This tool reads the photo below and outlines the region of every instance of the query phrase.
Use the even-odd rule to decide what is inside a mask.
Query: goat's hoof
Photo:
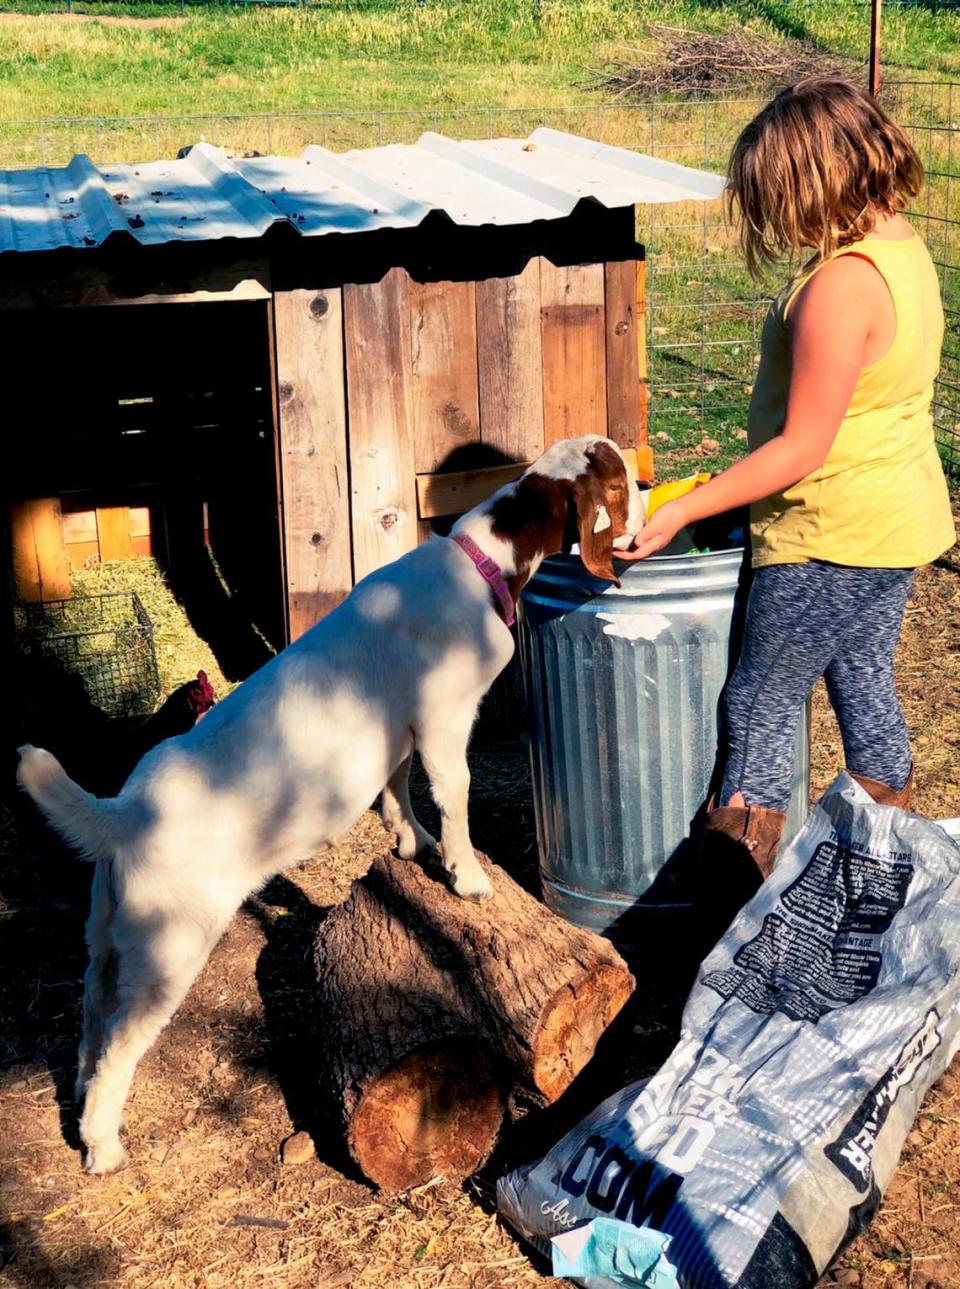
[[[414,858],[420,854],[437,853],[439,848],[437,840],[430,834],[424,832],[417,838],[409,855],[404,855],[405,858]]]
[[[87,1144],[84,1162],[84,1168],[87,1173],[94,1175],[106,1175],[122,1169],[128,1163],[128,1155],[118,1138],[113,1141],[94,1145]]]
[[[464,874],[459,873],[452,876],[452,888],[459,897],[474,902],[481,902],[493,897],[493,889],[489,879],[481,869],[475,873]]]
[[[437,841],[427,832],[414,833],[411,831],[398,834],[397,854],[401,859],[408,860],[413,859],[420,854],[437,850]]]

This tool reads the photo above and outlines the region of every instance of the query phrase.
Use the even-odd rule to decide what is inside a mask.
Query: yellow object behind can
[[[646,506],[646,518],[648,522],[657,509],[664,504],[686,494],[695,488],[709,481],[712,476],[708,473],[700,473],[682,479],[663,483],[649,490]]]

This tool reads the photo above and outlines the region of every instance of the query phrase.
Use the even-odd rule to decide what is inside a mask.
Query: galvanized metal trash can
[[[691,818],[704,800],[716,759],[718,701],[731,663],[731,637],[744,551],[736,549],[705,554],[657,556],[621,569],[621,588],[593,579],[576,555],[546,560],[522,596],[520,648],[528,710],[533,787],[543,893],[548,906],[574,923],[624,941],[618,931],[688,835]],[[797,730],[795,781],[785,840],[792,839],[807,816],[809,793],[809,711]]]

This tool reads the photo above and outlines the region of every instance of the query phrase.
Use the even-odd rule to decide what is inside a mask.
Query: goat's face
[[[622,455],[613,441],[594,434],[554,443],[517,481],[503,487],[484,507],[490,517],[493,536],[511,544],[513,573],[509,581],[516,597],[542,557],[567,550],[578,541],[584,565],[598,578],[617,582],[612,562],[615,545],[628,545],[643,525],[642,497],[626,466]]]
[[[641,495],[616,444],[607,438],[591,435],[557,443],[547,450],[529,472],[567,483],[568,519],[562,545],[565,550],[576,540],[585,566],[597,578],[619,583],[613,565],[614,548],[619,539],[630,539],[644,525]]]
[[[575,509],[581,557],[586,568],[596,577],[620,584],[613,566],[615,544],[619,538],[631,537],[642,527],[643,517],[639,490],[631,477],[620,452],[610,440],[600,439],[586,449],[587,469],[573,481],[573,505]]]

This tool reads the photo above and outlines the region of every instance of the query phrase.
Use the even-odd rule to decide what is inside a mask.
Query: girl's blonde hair
[[[840,78],[811,78],[779,93],[742,132],[734,146],[728,167],[727,213],[739,222],[740,239],[750,273],[758,274],[764,266],[787,253],[812,249],[819,258],[862,238],[873,229],[878,213],[898,213],[920,190],[923,179],[922,163],[907,137],[865,90]]]

